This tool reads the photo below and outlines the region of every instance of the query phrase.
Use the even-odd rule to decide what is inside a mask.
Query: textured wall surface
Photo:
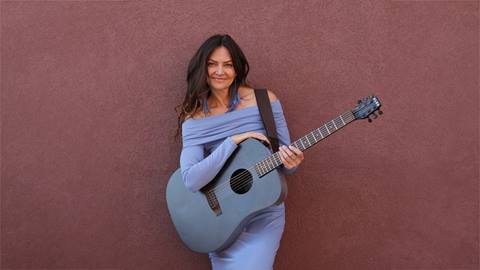
[[[165,202],[165,188],[169,175],[177,168],[181,144],[172,139],[176,125],[174,106],[183,99],[187,63],[200,44],[214,33],[229,33],[240,44],[251,64],[250,83],[272,89],[282,102],[292,138],[297,138],[343,112],[354,107],[358,99],[375,92],[383,103],[384,115],[372,123],[357,121],[306,152],[305,160],[298,172],[288,178],[287,224],[274,269],[398,269],[479,269],[479,1],[347,1],[1,1],[1,269],[209,269],[208,257],[188,251],[179,240],[170,221]]]

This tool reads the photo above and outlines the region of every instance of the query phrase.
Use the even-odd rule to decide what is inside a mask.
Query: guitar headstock
[[[374,113],[378,110],[378,114],[381,115],[384,113],[380,110],[381,104],[377,96],[372,95],[366,97],[361,100],[358,100],[358,104],[352,111],[352,112],[355,117],[355,119],[363,119],[368,118],[368,122],[373,122],[369,115],[372,115],[373,119],[377,119],[378,115]]]

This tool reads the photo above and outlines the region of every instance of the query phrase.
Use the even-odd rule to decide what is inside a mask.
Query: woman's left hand
[[[297,166],[303,161],[304,157],[303,152],[299,150],[299,149],[295,147],[290,145],[291,146],[281,146],[279,147],[280,157],[282,162],[287,169],[290,169]]]

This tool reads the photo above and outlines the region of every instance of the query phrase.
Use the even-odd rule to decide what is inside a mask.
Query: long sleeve
[[[210,182],[218,173],[237,147],[230,136],[250,131],[260,132],[265,134],[265,130],[257,107],[248,107],[220,115],[208,117],[200,120],[187,120],[182,125],[182,136],[183,146],[180,158],[180,164],[182,179],[187,189],[195,193]],[[280,146],[281,145],[290,145],[290,140],[289,133],[283,112],[279,101],[274,101],[272,107]],[[213,142],[218,143],[210,153],[206,156],[204,147]],[[283,174],[290,174],[296,171],[297,167],[290,169],[286,169],[283,165],[278,168]]]
[[[286,145],[290,145],[291,141],[289,132],[285,118],[283,113],[283,109],[278,112],[274,112],[274,119],[276,127],[278,139],[279,141],[279,146]],[[284,165],[281,165],[279,170],[288,175],[294,173],[298,168],[298,166],[294,167],[290,169],[285,168]]]
[[[180,164],[182,177],[187,189],[193,192],[196,192],[211,181],[217,174],[223,166],[226,161],[237,147],[237,146],[230,137],[227,137],[216,149],[205,158],[204,155],[204,149],[203,145],[197,145],[187,146],[183,148],[180,157]]]

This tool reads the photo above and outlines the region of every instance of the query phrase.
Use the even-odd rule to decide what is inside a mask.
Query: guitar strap
[[[259,109],[260,113],[268,138],[271,143],[272,149],[275,153],[279,150],[279,145],[277,133],[270,101],[268,95],[267,89],[254,89],[257,105]]]

